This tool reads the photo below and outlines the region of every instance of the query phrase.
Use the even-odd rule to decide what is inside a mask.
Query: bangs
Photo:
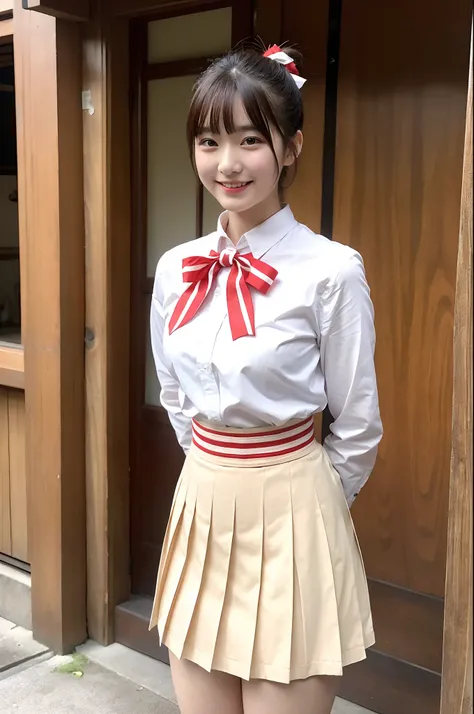
[[[283,138],[283,132],[277,121],[275,114],[264,88],[258,83],[240,73],[227,73],[217,77],[207,78],[197,84],[191,103],[188,119],[187,130],[187,136],[190,150],[193,152],[195,138],[208,129],[214,134],[220,134],[223,128],[227,134],[231,134],[235,132],[234,110],[236,99],[240,99],[250,122],[257,132],[263,136],[275,153],[272,140],[271,127],[275,127]]]

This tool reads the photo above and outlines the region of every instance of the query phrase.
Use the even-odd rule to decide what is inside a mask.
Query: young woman
[[[182,714],[330,714],[343,666],[363,659],[374,640],[366,578],[348,507],[370,475],[382,433],[373,360],[374,342],[373,309],[360,255],[351,248],[316,235],[295,219],[289,206],[281,204],[282,191],[302,149],[303,108],[300,91],[303,81],[289,52],[274,46],[263,55],[247,50],[234,51],[213,63],[196,82],[189,113],[188,136],[194,165],[201,182],[223,207],[216,232],[173,248],[162,257],[157,267],[151,314],[151,336],[162,400],[186,457],[176,491],[164,543],[150,628],[157,624],[161,641],[169,648],[173,680]],[[334,420],[324,446],[315,441],[313,416],[328,405]]]

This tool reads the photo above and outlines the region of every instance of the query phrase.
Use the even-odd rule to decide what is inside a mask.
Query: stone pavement
[[[30,632],[0,618],[0,711],[4,714],[179,714],[174,695],[169,669],[166,665],[117,644],[104,648],[90,641],[79,648],[75,655],[63,657],[55,656],[44,647],[33,640]],[[342,700],[337,700],[332,714],[372,714],[366,710]]]

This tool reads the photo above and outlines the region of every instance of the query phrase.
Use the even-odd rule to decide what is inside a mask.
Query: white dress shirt
[[[242,236],[235,247],[224,231],[225,212],[219,219],[217,231],[173,248],[163,255],[157,266],[151,309],[151,341],[161,392],[160,398],[183,449],[187,453],[191,444],[191,417],[197,417],[232,427],[280,426],[292,419],[303,419],[328,407],[334,419],[324,446],[334,467],[341,478],[347,500],[350,505],[372,472],[382,433],[374,365],[374,314],[361,256],[355,250],[316,234],[296,221],[290,208],[286,206],[263,223]],[[196,255],[209,256],[211,249],[220,252],[226,248],[236,248],[238,253],[250,252],[276,269],[278,276],[266,296],[251,288],[255,317],[256,335],[232,339],[227,311],[226,286],[229,268],[222,268],[216,277],[214,287],[192,320],[169,335],[168,324],[178,299],[187,287],[182,278],[182,258]]]

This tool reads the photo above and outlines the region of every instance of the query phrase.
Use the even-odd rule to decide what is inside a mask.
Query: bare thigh
[[[173,684],[181,714],[243,714],[241,680],[228,674],[213,671],[209,673],[197,665],[187,660],[179,660],[170,653],[170,661]]]
[[[341,681],[340,677],[317,676],[302,680],[296,680],[287,685],[263,680],[252,680],[248,682],[242,682],[242,690],[244,710],[244,714],[330,714]]]

